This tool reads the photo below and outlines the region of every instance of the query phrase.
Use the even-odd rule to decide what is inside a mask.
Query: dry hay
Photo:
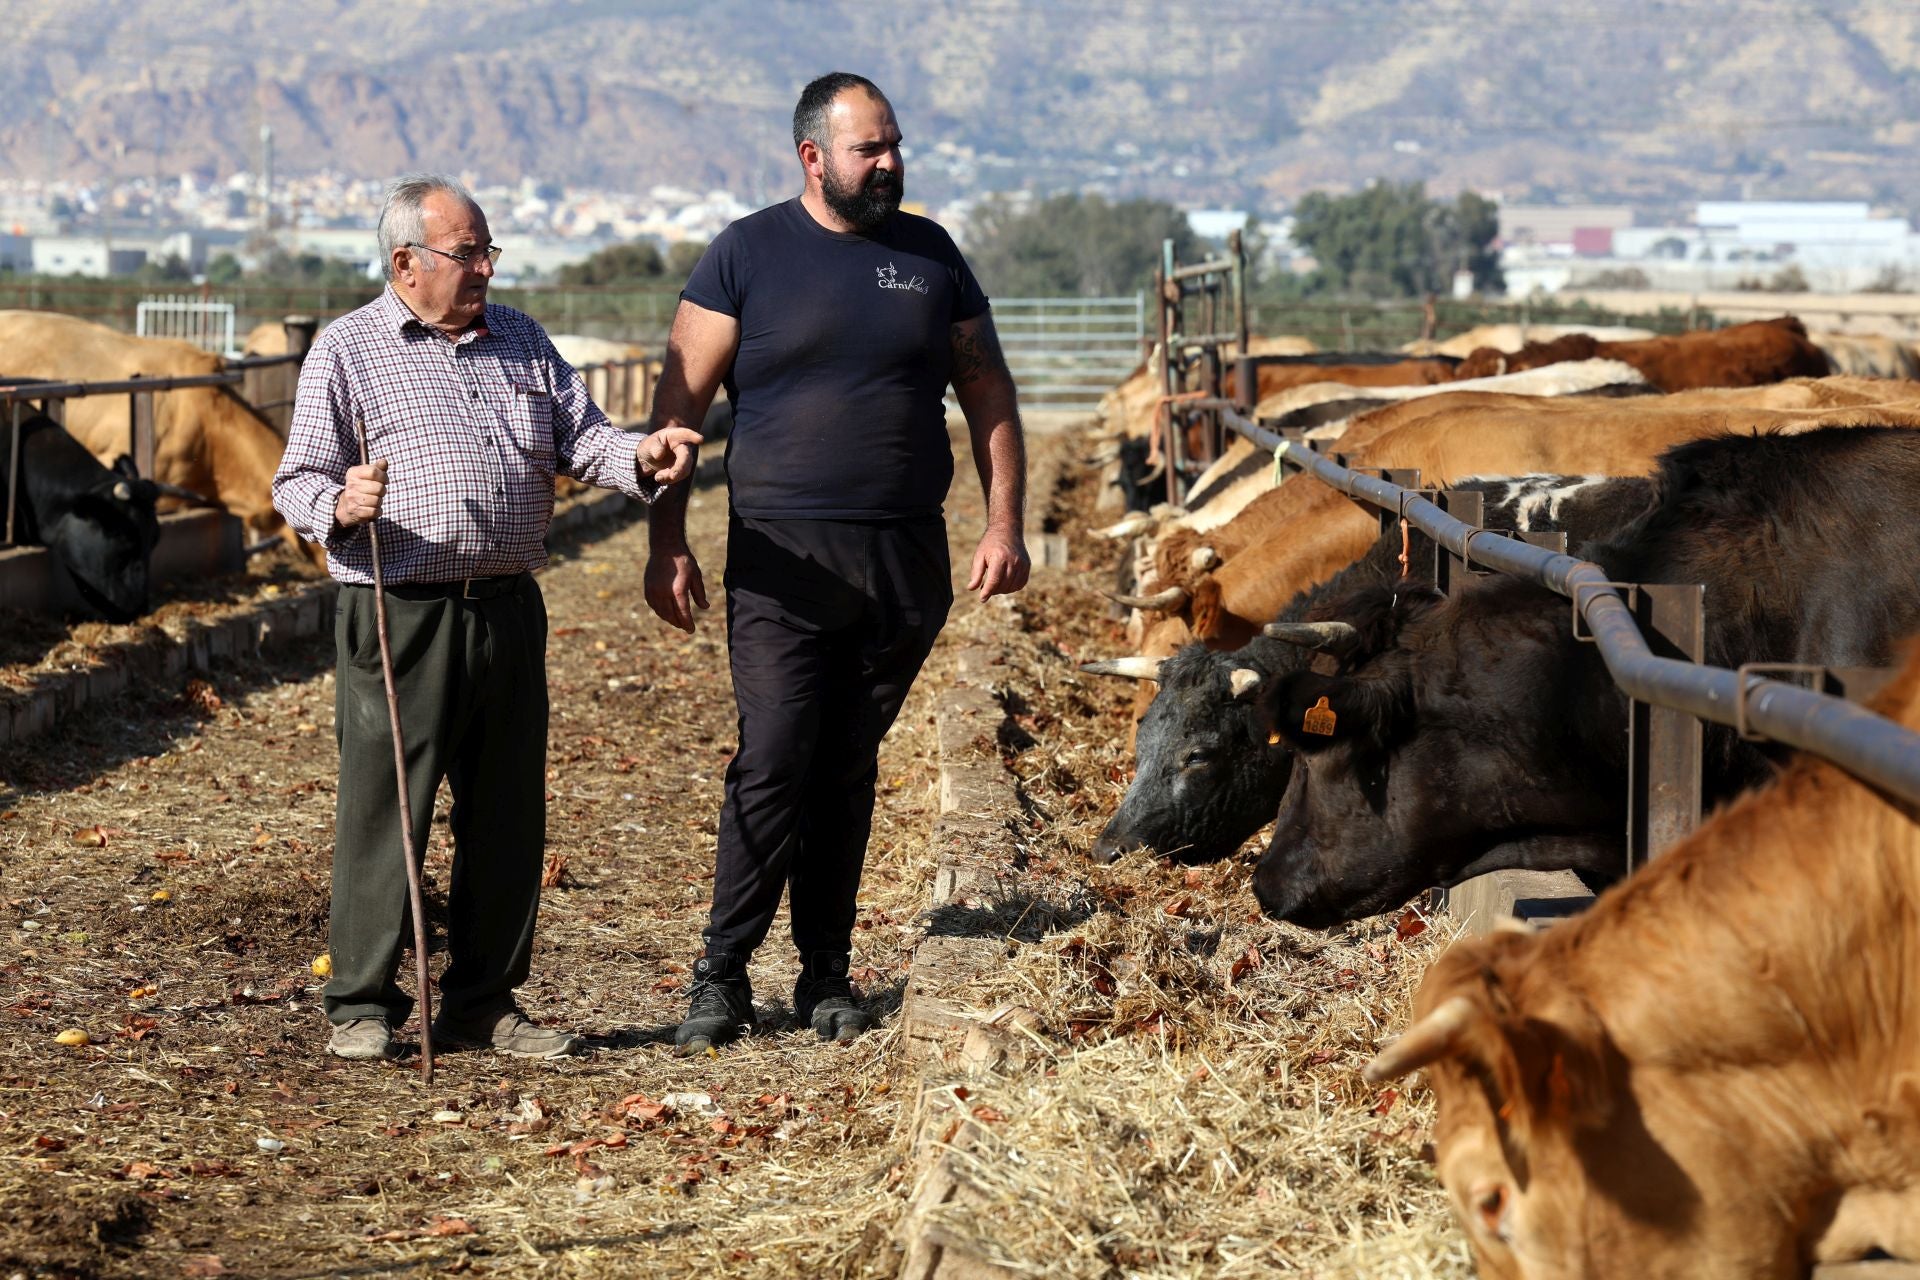
[[[1250,896],[1251,844],[1238,861],[1191,869],[1133,856],[1112,867],[1092,867],[1082,856],[1117,803],[1131,768],[1122,731],[1132,688],[1076,672],[1077,661],[1116,650],[1120,624],[1099,615],[1083,587],[1053,582],[1030,588],[1015,608],[1022,624],[1001,634],[1021,683],[1005,692],[1016,727],[1006,753],[1028,807],[1025,876],[1001,913],[1025,944],[969,993],[977,1007],[1019,1006],[1039,1013],[1038,1063],[1010,1074],[933,1073],[934,1086],[959,1091],[978,1137],[952,1154],[970,1191],[928,1212],[926,1231],[1019,1274],[1166,1276],[1256,1274],[1286,1269],[1327,1276],[1461,1277],[1472,1274],[1465,1243],[1453,1226],[1430,1166],[1431,1097],[1420,1084],[1375,1092],[1357,1074],[1385,1034],[1403,1021],[1413,986],[1449,932],[1411,911],[1323,934],[1265,921]],[[1077,554],[1090,547],[1084,483],[1057,498]]]

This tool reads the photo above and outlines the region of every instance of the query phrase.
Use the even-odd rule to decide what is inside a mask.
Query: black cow
[[[144,614],[149,606],[149,560],[160,533],[154,507],[159,487],[136,476],[129,458],[122,456],[111,469],[100,464],[86,448],[49,417],[39,414],[20,422],[18,508],[15,518],[15,541],[23,545],[45,545],[70,576],[83,599],[109,621],[126,623]],[[8,479],[7,425],[0,421],[0,508],[4,508]]]
[[[1129,849],[1144,848],[1192,863],[1226,858],[1275,816],[1287,786],[1294,752],[1284,741],[1273,742],[1255,696],[1277,678],[1309,667],[1313,654],[1297,645],[1262,635],[1238,650],[1220,652],[1198,644],[1187,646],[1160,665],[1156,677],[1160,687],[1136,731],[1136,775],[1117,812],[1095,842],[1093,857],[1108,862]],[[1485,527],[1521,531],[1565,530],[1574,545],[1619,529],[1646,509],[1652,490],[1648,479],[1533,475],[1524,477],[1464,480],[1450,487],[1483,492]],[[1326,583],[1299,595],[1278,615],[1281,622],[1311,621],[1327,616],[1326,608],[1365,586],[1390,584],[1397,578],[1402,542],[1397,531],[1384,535],[1364,557]],[[1094,669],[1144,675],[1129,662],[1118,668],[1093,663]]]
[[[1421,890],[1507,867],[1568,868],[1599,885],[1622,874],[1627,772],[1627,706],[1593,645],[1573,640],[1565,598],[1511,578],[1488,578],[1450,598],[1372,586],[1327,611],[1353,627],[1328,645],[1338,667],[1289,673],[1262,693],[1262,710],[1281,739],[1300,755],[1253,883],[1261,906],[1270,916],[1318,928],[1396,907]],[[1845,666],[1889,664],[1899,640],[1920,625],[1920,558],[1913,554],[1920,501],[1920,431],[1860,426],[1786,435],[1726,436],[1682,445],[1662,456],[1651,509],[1609,541],[1584,549],[1615,581],[1704,583],[1707,663],[1725,668],[1758,660]],[[1714,803],[1766,777],[1781,751],[1741,741],[1729,728],[1707,725],[1705,799]]]

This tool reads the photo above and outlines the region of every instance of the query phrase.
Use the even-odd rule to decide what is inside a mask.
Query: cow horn
[[[1231,694],[1236,699],[1244,698],[1247,694],[1257,687],[1262,678],[1262,672],[1249,668],[1236,668],[1231,672],[1229,681]]]
[[[1102,467],[1119,459],[1121,452],[1119,444],[1114,444],[1096,452],[1084,460],[1084,465],[1091,467]]]
[[[118,482],[113,486],[112,495],[117,501],[126,502],[132,499],[132,489],[128,482],[124,480]]]
[[[155,481],[151,482],[157,494],[176,498],[201,505],[216,505],[213,500],[195,491],[167,483]]]
[[[1407,1032],[1386,1046],[1362,1071],[1362,1077],[1369,1084],[1378,1085],[1408,1074],[1448,1055],[1479,1013],[1470,997],[1459,995],[1451,998],[1409,1028]]]
[[[1196,572],[1207,572],[1220,563],[1221,557],[1213,547],[1204,545],[1194,549],[1189,556],[1189,567]]]
[[[1173,586],[1151,595],[1137,596],[1103,591],[1110,599],[1124,607],[1163,612],[1168,612],[1179,608],[1188,601],[1188,593],[1180,586]]]
[[[1297,645],[1328,652],[1339,653],[1352,649],[1358,642],[1361,634],[1351,624],[1336,621],[1308,623],[1269,623],[1263,629],[1263,635]]]
[[[1093,531],[1098,536],[1116,540],[1133,536],[1153,527],[1156,522],[1153,516],[1145,512],[1133,512],[1112,526]]]
[[[1158,681],[1160,677],[1160,668],[1165,659],[1159,659],[1137,656],[1133,657],[1097,661],[1081,664],[1080,670],[1087,673],[1123,677],[1141,680]]]

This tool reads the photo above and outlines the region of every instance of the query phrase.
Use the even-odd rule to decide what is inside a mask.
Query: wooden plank
[[[1507,870],[1476,877],[1446,891],[1446,912],[1474,935],[1489,932],[1501,918],[1511,917],[1532,922],[1543,922],[1580,912],[1593,901],[1594,896],[1572,872]]]

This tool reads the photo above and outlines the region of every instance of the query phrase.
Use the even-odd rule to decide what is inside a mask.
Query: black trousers
[[[435,794],[443,776],[450,784],[455,853],[448,893],[449,965],[439,981],[442,1009],[452,1018],[470,1017],[504,1001],[528,976],[544,853],[548,694],[545,667],[547,618],[541,593],[531,574],[489,584],[498,593],[478,600],[396,586],[386,600],[416,850],[423,856],[431,833]],[[412,940],[392,746],[371,589],[343,587],[336,612],[336,716],[340,761],[329,946],[334,968],[323,997],[330,1021],[381,1015],[398,1026],[413,1003],[394,981],[401,948]]]
[[[849,950],[873,808],[878,748],[945,621],[953,597],[944,521],[938,517],[897,521],[757,520],[732,518],[725,575],[731,670],[738,710],[740,748],[728,768],[719,827],[713,906],[704,938],[707,954],[749,957],[767,936],[784,888],[789,892],[793,939],[801,955]]]

